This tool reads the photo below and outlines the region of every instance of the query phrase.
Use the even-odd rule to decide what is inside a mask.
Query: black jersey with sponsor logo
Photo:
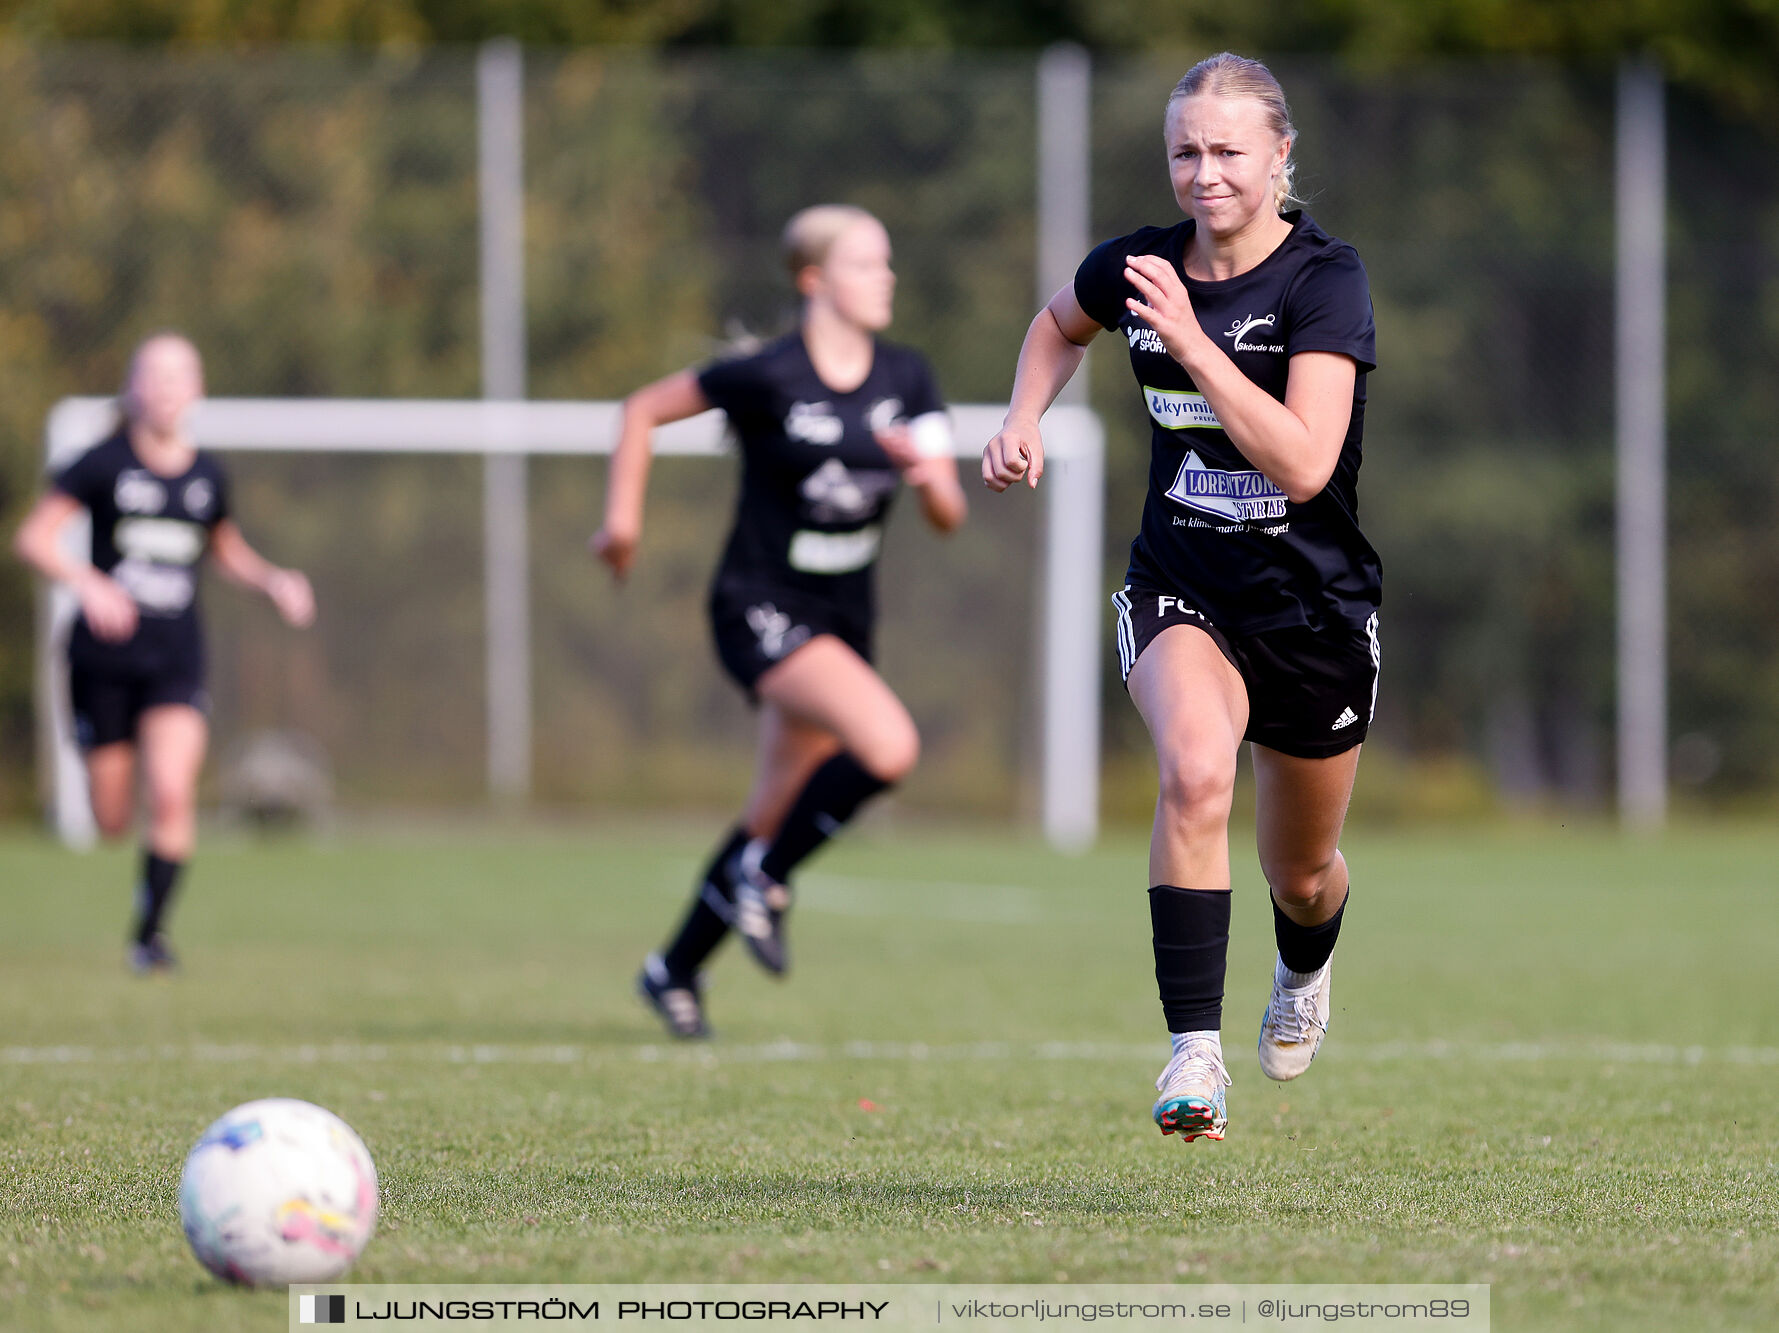
[[[901,476],[875,438],[874,430],[943,410],[933,375],[925,359],[912,349],[876,340],[870,373],[854,391],[839,394],[825,385],[814,370],[800,332],[792,332],[749,356],[715,363],[700,371],[697,382],[710,402],[726,413],[739,440],[744,466],[735,520],[716,579],[718,587],[767,591],[783,589],[853,602],[868,612],[872,597],[871,570],[880,548],[884,523]]]
[[[1367,372],[1376,367],[1373,316],[1366,273],[1353,247],[1323,232],[1307,214],[1284,214],[1293,227],[1282,243],[1256,267],[1229,280],[1203,281],[1184,276],[1183,258],[1196,228],[1191,219],[1167,229],[1147,227],[1097,246],[1080,266],[1073,286],[1082,309],[1104,327],[1123,335],[1152,426],[1150,481],[1139,535],[1132,546],[1128,583],[1173,590],[1192,599],[1217,625],[1232,633],[1253,633],[1292,625],[1363,624],[1381,603],[1381,561],[1359,529],[1356,484],[1360,468]],[[1171,357],[1154,331],[1124,305],[1137,291],[1123,276],[1126,255],[1159,254],[1181,274],[1201,327],[1252,381],[1283,402],[1290,356],[1311,350],[1346,354],[1357,362],[1352,414],[1338,461],[1326,489],[1304,504],[1294,504],[1237,450],[1183,366]]]
[[[199,563],[208,549],[212,530],[229,514],[226,477],[214,458],[198,452],[187,472],[170,478],[144,467],[124,430],[98,443],[51,478],[54,487],[81,503],[91,514],[91,562],[110,576],[136,601],[139,627],[131,639],[120,645],[98,641],[82,619],[76,622],[70,653],[92,666],[111,662],[134,669],[188,670],[202,655],[197,592]]]

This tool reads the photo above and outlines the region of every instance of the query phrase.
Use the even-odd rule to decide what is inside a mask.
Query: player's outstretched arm
[[[77,594],[84,618],[97,638],[109,642],[121,642],[133,637],[137,623],[137,609],[133,598],[109,576],[87,562],[70,557],[62,547],[61,536],[64,526],[84,508],[78,500],[59,490],[50,490],[39,498],[14,537],[13,548],[17,556],[45,578],[65,585]]]
[[[299,571],[279,567],[268,561],[249,545],[237,524],[231,519],[224,519],[212,529],[209,553],[218,571],[231,581],[264,595],[269,599],[285,622],[297,628],[306,628],[315,620],[315,605],[312,588],[306,576]]]
[[[968,511],[968,502],[959,477],[956,459],[950,456],[924,458],[905,473],[906,480],[915,488],[925,520],[936,531],[946,534],[956,531],[965,521]]]
[[[936,530],[947,535],[961,526],[968,514],[968,502],[959,477],[949,420],[944,412],[932,412],[909,422],[878,430],[875,437],[902,473],[903,480],[915,490],[926,522]]]
[[[699,384],[695,371],[683,370],[633,392],[623,401],[619,440],[615,446],[610,467],[603,525],[588,542],[594,556],[608,565],[617,579],[622,580],[631,568],[641,536],[645,493],[652,457],[651,433],[655,427],[698,415],[712,406]]]
[[[1101,327],[1079,307],[1072,285],[1060,290],[1030,325],[1019,356],[1009,410],[1002,429],[984,449],[982,468],[983,484],[999,493],[1023,478],[1034,489],[1045,470],[1039,420],[1082,363],[1086,347]]]

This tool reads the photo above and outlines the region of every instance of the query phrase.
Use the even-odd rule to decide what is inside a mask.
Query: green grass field
[[[175,925],[187,968],[176,980],[135,980],[121,966],[127,855],[70,856],[24,831],[0,837],[0,1326],[34,1329],[283,1329],[283,1294],[229,1291],[198,1269],[180,1235],[174,1189],[186,1147],[218,1113],[248,1098],[291,1094],[332,1107],[363,1134],[382,1172],[384,1219],[355,1276],[363,1281],[1467,1281],[1492,1283],[1495,1329],[1770,1328],[1779,1325],[1779,987],[1773,986],[1779,832],[1721,827],[1641,842],[1548,825],[1454,832],[1353,832],[1346,844],[1357,882],[1337,963],[1333,1032],[1312,1073],[1286,1087],[1266,1082],[1250,1054],[1273,949],[1264,891],[1243,847],[1225,1041],[1232,1058],[1229,1139],[1182,1146],[1150,1125],[1151,1082],[1165,1054],[1150,968],[1142,838],[1125,834],[1081,860],[1051,856],[1038,840],[883,826],[836,847],[806,875],[788,983],[764,979],[735,948],[717,959],[710,994],[714,1044],[672,1046],[630,992],[634,969],[678,909],[713,825],[515,833],[436,828],[307,844],[211,841],[195,864]]]

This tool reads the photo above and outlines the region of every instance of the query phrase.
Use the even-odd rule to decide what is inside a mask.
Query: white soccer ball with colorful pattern
[[[264,1099],[240,1105],[212,1123],[188,1155],[182,1174],[179,1199],[184,1231],[198,1260],[216,1276],[252,1287],[331,1281],[349,1270],[371,1236],[379,1210],[376,1171],[365,1145],[343,1120],[319,1106],[295,1099]]]

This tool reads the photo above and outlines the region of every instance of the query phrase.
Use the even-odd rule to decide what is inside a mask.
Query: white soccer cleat
[[[1205,1039],[1189,1040],[1175,1053],[1155,1083],[1160,1096],[1152,1107],[1152,1117],[1164,1135],[1179,1133],[1184,1143],[1202,1137],[1222,1141],[1227,1123],[1225,1089],[1231,1083],[1217,1042]]]
[[[699,979],[679,980],[670,976],[660,955],[650,954],[636,982],[639,995],[661,1018],[673,1036],[684,1039],[701,1039],[710,1035],[704,1016]]]
[[[1272,994],[1263,1016],[1258,1044],[1259,1062],[1266,1076],[1276,1081],[1290,1081],[1305,1072],[1313,1060],[1326,1033],[1331,1011],[1330,999],[1332,961],[1331,957],[1315,975],[1311,983],[1299,988],[1286,988],[1278,977],[1283,961],[1276,963]]]
[[[730,923],[739,933],[753,958],[772,975],[783,976],[789,968],[784,922],[792,901],[789,887],[772,880],[760,867],[760,858],[765,849],[763,843],[756,841],[743,848],[733,862],[733,896]]]

